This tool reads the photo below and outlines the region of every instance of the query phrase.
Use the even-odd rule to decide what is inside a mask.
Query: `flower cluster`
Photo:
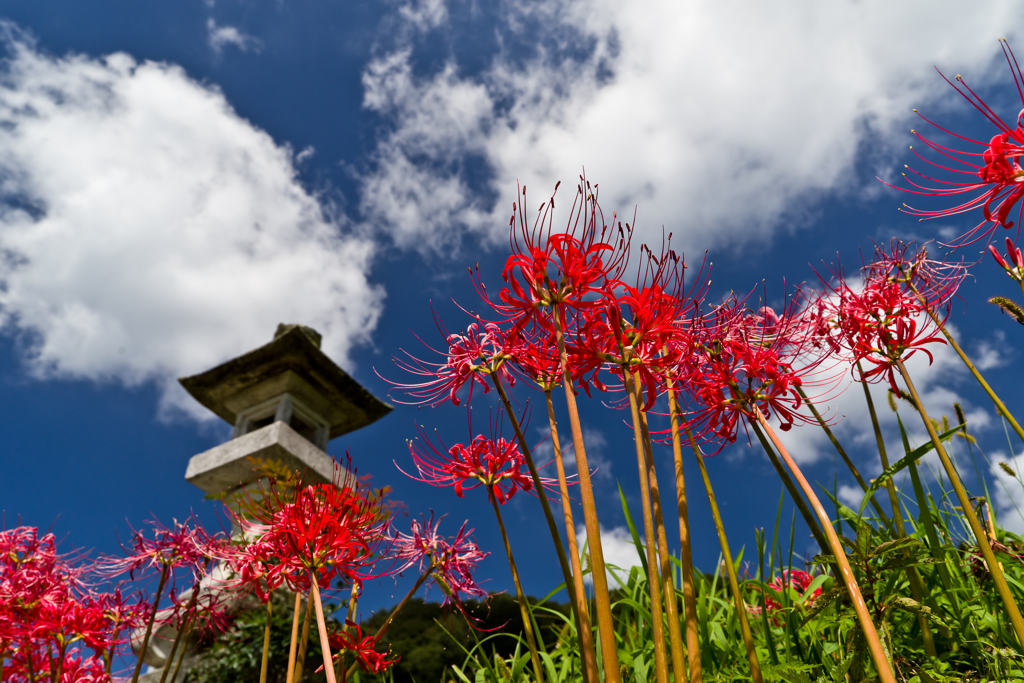
[[[808,600],[808,605],[822,593],[822,589],[818,587],[807,596],[808,590],[814,578],[811,574],[801,570],[790,569],[782,571],[768,586],[776,596],[781,596],[784,591],[791,590],[795,591],[800,600]],[[774,612],[782,609],[782,605],[771,593],[765,592],[764,603],[768,612]],[[762,608],[758,606],[747,605],[748,611],[754,614],[761,614]]]
[[[104,683],[110,680],[108,662],[126,641],[122,636],[140,623],[151,607],[147,602],[125,600],[120,591],[102,592],[89,589],[89,581],[95,577],[95,566],[83,557],[64,556],[57,553],[53,534],[40,535],[33,526],[0,531],[0,679],[17,683],[47,679],[70,683]]]
[[[379,551],[386,535],[388,523],[377,500],[367,492],[347,486],[316,484],[295,488],[289,501],[276,508],[263,506],[260,510],[262,518],[237,520],[244,531],[243,541],[224,556],[237,575],[240,586],[253,590],[264,603],[269,599],[269,592],[285,583],[294,591],[309,592],[311,577],[315,577],[319,586],[328,587],[336,578],[351,584],[381,575],[372,573],[371,567],[379,558]]]
[[[948,311],[948,302],[964,278],[963,266],[938,263],[929,260],[923,250],[913,257],[907,257],[905,247],[901,245],[889,253],[878,250],[874,261],[863,269],[861,286],[854,286],[840,278],[826,304],[831,334],[835,345],[846,352],[851,363],[865,362],[870,366],[863,370],[863,379],[885,378],[894,391],[899,391],[896,382],[896,365],[921,351],[932,361],[934,355],[925,347],[933,343],[947,344],[939,335],[939,327]]]

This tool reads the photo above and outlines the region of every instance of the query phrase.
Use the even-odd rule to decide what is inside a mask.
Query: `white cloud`
[[[227,25],[219,26],[212,17],[207,22],[207,38],[208,44],[213,51],[220,54],[226,46],[234,46],[242,52],[254,51],[259,52],[262,46],[261,42],[256,38],[245,33],[236,27]]]
[[[987,406],[975,406],[957,390],[961,381],[973,382],[955,351],[947,345],[933,344],[928,347],[935,360],[929,364],[926,354],[917,353],[905,363],[930,417],[940,420],[947,415],[951,425],[957,424],[953,404],[958,402],[964,410],[969,429],[975,435],[991,427],[992,415]],[[853,381],[849,366],[828,370],[827,375],[842,370],[842,378],[837,387],[829,392],[825,400],[815,399],[814,390],[808,389],[809,397],[829,422],[832,430],[865,479],[870,479],[880,473],[882,469],[863,386]],[[776,431],[798,465],[809,465],[826,458],[839,457],[824,431],[814,423],[797,422],[789,432]],[[883,435],[890,465],[903,457],[904,451],[896,416],[889,407],[887,381],[868,385]],[[907,403],[900,401],[898,407],[913,448],[930,440],[919,416]],[[859,506],[861,491],[842,485],[840,492],[842,500],[848,501],[855,495]],[[941,468],[935,453],[931,451],[921,461],[937,473]],[[946,327],[955,338],[964,341],[956,324],[947,322]],[[948,450],[955,462],[958,449],[952,445]],[[962,476],[969,476],[968,468],[960,467]],[[840,464],[840,473],[847,470]],[[845,498],[842,491],[848,488]]]
[[[910,108],[957,99],[931,66],[969,75],[974,85],[994,76],[1010,86],[995,38],[1014,35],[1022,22],[1018,6],[1010,2],[983,3],[969,9],[956,2],[751,3],[654,1],[642,9],[614,0],[563,0],[559,2],[503,2],[499,35],[530,34],[537,53],[524,61],[504,47],[483,72],[470,74],[454,59],[434,74],[417,72],[414,31],[395,31],[395,45],[381,52],[364,70],[365,106],[381,114],[393,127],[379,140],[374,167],[362,177],[362,209],[370,223],[382,226],[400,245],[428,250],[456,244],[463,232],[503,238],[516,179],[533,189],[534,205],[545,198],[557,179],[566,181],[568,197],[582,166],[604,189],[604,207],[628,213],[639,203],[638,225],[647,237],[659,236],[662,224],[675,232],[686,250],[764,238],[786,217],[798,216],[821,192],[881,191],[882,187],[856,188],[853,165],[864,142],[878,153],[892,153],[909,142]],[[405,5],[409,27],[433,26],[437,3]],[[494,176],[482,177],[466,159],[478,159]],[[899,166],[895,156],[877,163],[888,171]],[[584,57],[566,55],[580,46],[589,46]]]
[[[195,405],[176,386],[175,377],[203,370],[269,340],[279,322],[301,322],[324,333],[324,351],[343,364],[353,344],[367,342],[382,306],[383,292],[366,280],[373,244],[345,235],[343,222],[297,181],[292,152],[235,113],[220,91],[191,80],[179,66],[137,61],[122,53],[98,59],[77,55],[56,58],[37,52],[31,41],[7,24],[4,45],[10,56],[0,70],[0,322],[25,343],[26,361],[34,376],[82,378],[136,384],[154,380],[164,388],[164,407]]]
[[[1017,534],[1024,534],[1024,482],[1021,478],[1021,473],[1024,469],[1024,452],[1008,459],[1003,453],[993,453],[990,471],[996,481],[993,487],[998,511],[998,523],[1002,528]],[[1011,475],[1002,467],[1008,467],[1015,473]]]
[[[593,428],[583,427],[583,437],[588,463],[594,479],[610,480],[612,475],[612,461],[606,454],[607,440],[601,432]],[[576,461],[573,444],[570,435],[564,435],[566,442],[562,444],[563,461],[567,474],[572,475],[576,470]],[[549,432],[544,429],[545,440],[533,450],[534,455],[540,462],[546,462],[554,458],[554,451]]]
[[[838,497],[841,502],[855,510],[859,509],[860,505],[863,500],[864,492],[859,486],[841,485],[838,490]]]
[[[601,545],[606,566],[610,565],[619,569],[617,571],[606,567],[606,574],[611,585],[624,584],[632,567],[641,565],[637,549],[633,542],[632,537],[627,527],[617,527],[609,528],[601,527]],[[582,550],[587,540],[586,527],[581,524],[577,528],[578,547]],[[585,578],[585,583],[593,583],[589,573]]]

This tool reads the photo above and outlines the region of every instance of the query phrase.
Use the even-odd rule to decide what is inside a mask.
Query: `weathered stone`
[[[187,465],[185,479],[208,494],[229,492],[257,481],[261,476],[254,471],[253,458],[279,462],[290,469],[305,473],[305,480],[313,482],[330,482],[335,475],[335,461],[323,451],[283,422],[278,421],[255,431],[229,441],[192,457]]]
[[[386,415],[393,408],[372,395],[339,367],[319,349],[318,334],[309,328],[297,325],[279,326],[278,335],[272,342],[203,373],[179,380],[186,390],[201,403],[230,424],[235,425],[240,413],[288,393],[327,423],[331,439],[369,424]]]

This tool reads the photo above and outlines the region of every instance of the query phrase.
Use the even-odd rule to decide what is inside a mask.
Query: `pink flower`
[[[461,603],[462,594],[486,598],[487,592],[475,584],[472,576],[478,562],[490,554],[480,550],[470,535],[473,531],[466,529],[468,522],[464,522],[455,537],[451,539],[443,537],[438,530],[440,520],[434,523],[433,513],[428,521],[413,520],[409,534],[398,533],[391,541],[391,556],[402,565],[395,572],[399,572],[416,565],[420,572],[430,571],[432,577],[445,596],[443,604],[450,602]]]
[[[395,358],[394,362],[403,370],[426,379],[422,382],[406,384],[388,381],[397,389],[407,394],[411,399],[407,404],[426,404],[435,407],[449,401],[457,407],[461,402],[457,394],[464,385],[469,385],[467,400],[471,400],[474,386],[479,385],[485,394],[490,391],[488,375],[497,374],[506,386],[515,386],[515,377],[504,363],[515,355],[518,339],[515,334],[508,333],[495,324],[480,321],[470,324],[464,334],[446,334],[447,352],[433,351],[443,357],[443,362],[433,363],[405,353],[409,360]]]

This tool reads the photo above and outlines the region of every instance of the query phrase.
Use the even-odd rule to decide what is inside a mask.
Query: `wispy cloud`
[[[323,332],[325,352],[344,364],[353,345],[367,342],[382,308],[383,292],[367,280],[373,243],[347,235],[345,222],[297,180],[292,151],[236,114],[219,90],[192,81],[179,66],[134,60],[124,53],[98,58],[77,55],[55,58],[37,51],[30,40],[8,24],[1,48],[9,53],[0,78],[0,276],[0,325],[22,339],[27,367],[37,378],[68,377],[136,384],[155,380],[163,389],[163,406],[189,409],[194,404],[177,386],[176,377],[203,370],[269,340],[278,322],[301,322]]]
[[[955,2],[789,3],[753,6],[739,1],[682,3],[660,0],[638,8],[614,0],[502,1],[497,42],[530,34],[534,52],[526,57],[503,48],[483,70],[451,58],[439,68],[423,69],[419,50],[438,45],[416,32],[430,30],[443,37],[439,3],[410,2],[400,6],[406,29],[389,32],[390,42],[364,70],[365,106],[381,115],[390,126],[378,142],[372,167],[362,177],[361,210],[400,245],[430,251],[457,244],[463,233],[500,237],[516,179],[533,189],[539,203],[558,179],[572,184],[582,168],[603,186],[605,207],[630,212],[639,203],[638,226],[650,236],[659,236],[663,225],[674,231],[686,250],[767,238],[786,217],[798,216],[822,194],[858,192],[854,164],[866,144],[883,154],[904,148],[912,108],[952,95],[932,65],[971,75],[975,83],[992,76],[1009,79],[996,62],[995,36],[1012,35],[1021,27],[1020,13],[1008,2],[966,10]],[[886,168],[899,166],[892,157],[875,160]]]
[[[207,38],[208,44],[213,51],[220,54],[226,46],[233,46],[243,52],[259,52],[263,44],[258,39],[242,32],[238,27],[226,25],[218,25],[213,18],[208,18],[207,23]]]

